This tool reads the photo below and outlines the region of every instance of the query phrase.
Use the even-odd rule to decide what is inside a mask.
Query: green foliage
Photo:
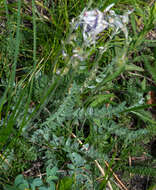
[[[72,190],[72,188],[73,178],[69,177],[64,177],[64,178],[60,180],[58,188],[60,190]]]
[[[29,144],[31,143],[25,142],[25,140],[21,138],[22,139],[17,140],[14,144],[14,148],[10,149],[10,150],[8,149],[6,153],[6,157],[2,157],[1,156],[0,160],[2,164],[1,165],[0,175],[2,175],[6,177],[7,178],[16,174],[16,175],[22,172],[27,168],[30,167],[32,161],[35,161],[37,158],[37,153],[34,147],[33,147]],[[5,159],[3,160],[2,158],[3,158]]]
[[[4,186],[4,190],[22,190],[26,189],[35,190],[37,187],[40,190],[55,190],[56,185],[55,185],[54,181],[58,179],[57,175],[56,177],[57,168],[55,167],[51,169],[49,168],[47,168],[47,174],[45,179],[46,181],[46,183],[41,179],[40,178],[30,179],[26,180],[21,174],[17,176],[14,182],[14,185],[13,186],[7,185]],[[45,184],[47,183],[47,185]],[[62,184],[63,186],[63,183]]]

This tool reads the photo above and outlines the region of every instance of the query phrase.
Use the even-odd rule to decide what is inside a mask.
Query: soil
[[[147,190],[150,184],[150,179],[146,177],[137,175],[135,175],[131,180],[131,184],[129,190]]]

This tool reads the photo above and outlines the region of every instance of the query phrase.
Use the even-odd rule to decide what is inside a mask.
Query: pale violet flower
[[[94,43],[96,39],[96,36],[109,26],[109,23],[105,20],[103,18],[103,13],[97,9],[89,11],[85,11],[82,17],[81,16],[81,21],[80,21],[83,25],[83,37],[85,41],[90,41],[88,42]]]
[[[77,28],[79,25],[83,27],[83,38],[87,45],[88,44],[94,44],[96,41],[98,34],[104,31],[105,29],[110,28],[114,31],[113,32],[110,36],[110,38],[112,38],[120,31],[122,31],[124,34],[127,41],[128,37],[128,31],[126,25],[128,22],[128,15],[132,13],[134,11],[129,11],[127,12],[123,15],[118,15],[112,10],[111,9],[114,5],[114,3],[110,5],[102,12],[100,10],[96,9],[88,11],[84,10],[79,17],[79,21],[76,25]]]
[[[83,70],[86,69],[85,62],[89,55],[92,50],[85,47],[90,47],[90,45],[95,45],[97,40],[102,35],[98,35],[108,29],[110,29],[107,33],[109,38],[111,39],[120,32],[122,31],[124,34],[126,40],[126,44],[130,42],[130,38],[128,35],[127,25],[129,20],[129,15],[134,11],[129,11],[121,15],[116,14],[114,10],[112,10],[114,3],[107,6],[103,12],[97,9],[90,10],[84,9],[82,13],[76,18],[73,18],[71,22],[71,33],[67,41],[67,43],[71,44],[74,48],[73,47],[72,55],[69,56],[64,46],[64,43],[62,43],[64,49],[62,52],[62,56],[65,60],[67,56],[70,60],[70,62],[74,67],[78,65],[78,63],[84,63],[79,65],[79,69]],[[74,31],[78,29],[78,27],[80,27],[80,31],[82,31],[82,35],[83,39],[81,46],[79,43],[78,47],[75,46],[78,39],[76,39],[80,36]],[[106,51],[108,47],[107,43],[102,46],[98,47],[100,54],[101,54]],[[100,83],[102,78],[98,78],[97,77],[96,82]],[[92,85],[88,86],[87,84],[85,85],[89,88],[96,88]],[[63,73],[63,74],[67,73],[69,69],[67,68],[66,68]],[[61,74],[58,71],[57,74]]]

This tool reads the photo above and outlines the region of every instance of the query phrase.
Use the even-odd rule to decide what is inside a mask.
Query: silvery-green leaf
[[[80,149],[83,151],[84,151],[88,150],[89,146],[89,144],[84,144],[82,148]]]
[[[91,85],[93,86],[88,86],[89,89],[92,89],[96,87],[95,85]]]
[[[88,67],[86,66],[80,66],[80,68],[79,66],[80,70],[84,70]]]
[[[104,80],[102,78],[98,78],[97,76],[96,81],[98,83],[100,83]]]

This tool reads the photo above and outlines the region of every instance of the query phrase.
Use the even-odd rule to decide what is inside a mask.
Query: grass
[[[115,190],[122,189],[141,189],[154,190],[156,177],[155,164],[155,144],[156,128],[155,113],[156,99],[155,95],[156,91],[155,84],[156,80],[155,67],[156,47],[156,34],[155,30],[156,16],[156,4],[152,1],[131,0],[87,1],[48,1],[27,0],[9,1],[0,1],[1,34],[0,39],[1,43],[0,60],[0,117],[1,121],[0,134],[0,189],[47,189],[90,189],[101,190],[106,188]],[[107,29],[100,34],[96,44],[87,46],[83,39],[81,26],[76,31],[72,19],[77,18],[86,7],[90,10],[96,8],[103,12],[110,3],[115,3],[113,10],[118,14],[123,15],[126,10],[134,10],[129,16],[129,23],[127,27],[129,35],[127,43],[123,32],[117,33],[111,40],[112,29]],[[99,47],[103,47],[104,51],[99,49]],[[66,53],[65,57],[62,52]]]

